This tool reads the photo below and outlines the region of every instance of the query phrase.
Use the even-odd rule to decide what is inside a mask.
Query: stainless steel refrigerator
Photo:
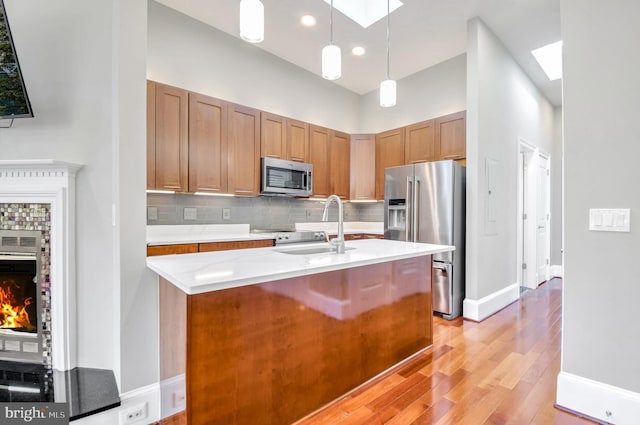
[[[456,251],[437,254],[433,255],[432,286],[433,310],[446,319],[452,319],[461,315],[465,284],[465,183],[466,169],[454,161],[436,161],[389,168],[385,169],[385,200],[384,233],[385,239],[400,240],[447,245],[455,245]]]

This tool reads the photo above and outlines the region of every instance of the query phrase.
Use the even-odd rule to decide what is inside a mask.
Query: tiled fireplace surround
[[[48,370],[68,371],[77,366],[75,282],[74,243],[75,175],[80,166],[73,164],[47,160],[37,161],[0,161],[0,230],[38,230],[42,232],[43,241],[42,266],[41,274],[43,295],[43,323],[46,330],[43,335],[43,363]]]

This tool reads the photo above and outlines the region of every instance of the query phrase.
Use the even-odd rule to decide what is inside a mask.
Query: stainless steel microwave
[[[313,194],[313,165],[311,164],[266,157],[261,159],[261,194],[270,195],[279,195],[307,197]]]

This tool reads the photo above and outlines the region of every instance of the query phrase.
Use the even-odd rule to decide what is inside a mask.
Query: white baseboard
[[[130,422],[131,425],[145,425],[160,421],[160,387],[159,383],[153,384],[130,391],[121,395],[121,406],[93,415],[71,422],[75,425],[115,425],[124,423],[121,419],[128,412],[136,409],[141,405],[146,406],[146,416],[135,422]]]
[[[552,278],[555,277],[563,278],[564,276],[564,272],[563,265],[552,265],[550,268],[550,273]]]
[[[161,402],[161,418],[163,419],[176,414],[186,409],[186,374],[180,374],[180,375],[166,379],[160,382]]]
[[[518,299],[520,295],[520,289],[518,284],[516,283],[493,293],[478,300],[474,300],[467,298],[464,299],[463,304],[463,316],[468,319],[480,322]]]
[[[557,405],[575,412],[580,413],[595,419],[618,425],[635,425],[639,423],[640,413],[640,394],[599,382],[561,371],[558,376],[557,383]]]

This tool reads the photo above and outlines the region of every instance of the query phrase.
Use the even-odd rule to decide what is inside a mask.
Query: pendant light
[[[396,81],[389,78],[389,32],[390,8],[389,6],[390,0],[387,0],[387,67],[386,80],[382,81],[380,85],[380,107],[392,107],[396,105]]]
[[[333,0],[331,0],[330,7],[330,43],[322,49],[322,77],[328,80],[335,80],[341,78],[341,50],[338,45],[333,44]]]
[[[240,35],[243,40],[252,43],[261,43],[264,39],[264,6],[260,0],[240,0]]]

